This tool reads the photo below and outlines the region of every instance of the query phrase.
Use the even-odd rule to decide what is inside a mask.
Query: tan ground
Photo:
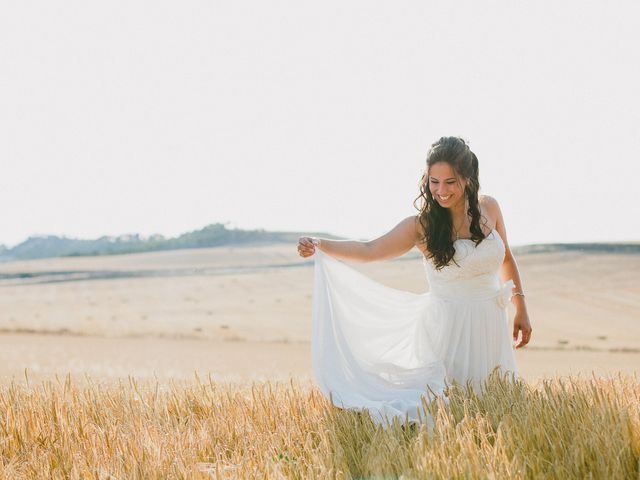
[[[90,378],[108,381],[131,376],[161,380],[194,378],[194,374],[221,380],[285,379],[291,376],[312,378],[309,342],[313,262],[296,256],[295,245],[221,248],[116,256],[58,259],[0,264],[0,382],[25,381],[25,369],[30,382],[70,374],[81,381],[87,373]],[[543,253],[518,256],[534,332],[531,346],[516,352],[522,374],[530,381],[555,374],[582,373],[610,374],[640,371],[640,255],[560,253]],[[395,261],[352,265],[386,285],[416,292],[428,290],[420,259],[411,254]],[[58,272],[28,279],[24,273]],[[102,278],[82,279],[89,275]],[[21,273],[18,278],[7,275]]]

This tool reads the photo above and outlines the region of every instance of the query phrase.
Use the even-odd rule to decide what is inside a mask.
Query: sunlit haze
[[[511,244],[640,240],[637,186],[640,175],[640,62],[639,3],[594,1],[319,2],[231,1],[4,2],[0,20],[0,244],[14,245],[37,233],[86,238],[129,233],[174,235],[222,221],[230,227],[328,233],[355,238],[371,238],[384,233],[415,210],[412,205],[429,145],[443,135],[463,135],[479,158],[481,189],[501,203]]]

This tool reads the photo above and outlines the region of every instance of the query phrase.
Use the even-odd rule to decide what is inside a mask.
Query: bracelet
[[[321,243],[320,239],[315,237],[311,237],[311,241],[314,246],[320,247],[320,243]]]
[[[521,292],[515,292],[511,294],[513,295],[511,296],[520,296],[525,297],[525,294]]]

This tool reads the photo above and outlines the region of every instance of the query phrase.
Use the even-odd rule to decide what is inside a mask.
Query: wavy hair
[[[414,201],[414,206],[419,212],[419,221],[422,227],[423,233],[422,241],[425,245],[428,252],[427,257],[432,260],[437,270],[455,262],[454,257],[453,225],[450,210],[439,205],[433,197],[429,188],[429,170],[432,165],[442,162],[449,164],[457,175],[459,182],[460,176],[466,180],[465,195],[468,203],[467,214],[471,218],[470,226],[471,238],[477,246],[485,237],[480,225],[481,215],[479,204],[479,175],[478,160],[464,139],[457,137],[441,137],[438,141],[432,144],[428,152],[426,162],[426,169],[420,181],[419,186],[420,193]]]

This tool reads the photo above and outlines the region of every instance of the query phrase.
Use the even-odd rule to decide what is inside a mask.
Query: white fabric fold
[[[512,289],[515,288],[514,280],[510,279],[501,285],[499,292],[497,296],[498,305],[502,308],[506,308],[509,304],[512,297]]]
[[[430,299],[428,294],[416,294],[384,286],[345,264],[317,250],[315,260],[315,278],[313,300],[312,358],[315,376],[320,390],[340,408],[368,409],[375,420],[381,422],[384,416],[406,418],[416,421],[424,414],[417,410],[422,408],[422,395],[441,394],[444,388],[445,369],[441,360],[435,356],[428,329],[421,328]]]
[[[433,422],[423,410],[423,403],[443,394],[447,385],[455,381],[463,384],[469,381],[479,392],[481,383],[497,367],[518,374],[504,308],[508,304],[514,284],[512,279],[500,285],[497,272],[504,251],[495,240],[483,242],[455,266],[437,272],[430,266],[426,267],[429,284],[439,292],[418,294],[391,288],[377,282],[350,266],[316,249],[312,309],[312,356],[315,378],[320,389],[337,407],[358,410],[368,410],[374,420],[381,424],[392,419]]]

